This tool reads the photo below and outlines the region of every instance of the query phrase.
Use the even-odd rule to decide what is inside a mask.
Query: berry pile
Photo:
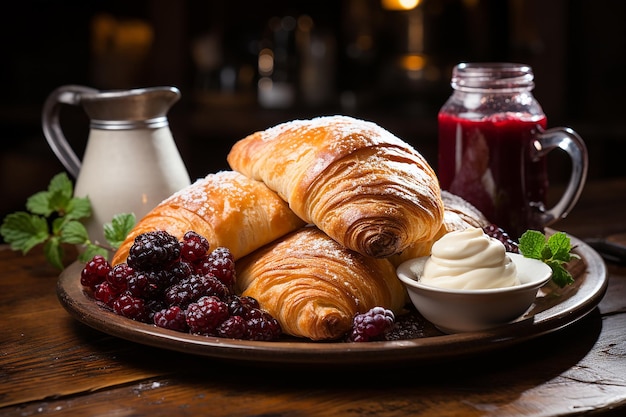
[[[235,288],[236,277],[234,260],[228,248],[219,247],[209,251],[209,242],[202,236],[192,231],[187,232],[181,241],[164,231],[155,231],[139,235],[131,248],[126,263],[111,266],[103,256],[95,256],[86,264],[81,273],[81,284],[92,292],[94,298],[111,308],[116,314],[135,320],[178,331],[204,335],[250,340],[273,341],[281,337],[281,328],[277,320],[261,308],[256,300],[250,297],[236,295]]]
[[[501,228],[494,224],[491,224],[483,228],[484,233],[489,236],[501,242],[504,246],[507,252],[515,253],[519,253],[519,248],[517,242],[513,240],[505,230]]]

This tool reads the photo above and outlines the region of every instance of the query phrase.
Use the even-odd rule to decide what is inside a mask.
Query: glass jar
[[[569,128],[558,128],[547,130],[547,118],[532,92],[534,85],[534,76],[531,66],[512,63],[461,63],[454,68],[451,81],[453,92],[438,114],[439,138],[438,173],[442,189],[462,197],[475,206],[493,223],[507,231],[513,237],[518,237],[528,229],[542,230],[547,225],[565,216],[575,203],[585,181],[587,169],[587,152],[581,138]],[[548,189],[547,152],[559,147],[571,155],[574,167],[566,195],[553,209],[546,209]]]

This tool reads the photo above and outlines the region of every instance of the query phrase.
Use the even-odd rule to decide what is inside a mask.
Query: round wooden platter
[[[428,323],[424,323],[420,336],[407,339],[361,343],[329,342],[315,342],[289,338],[274,342],[260,342],[209,337],[173,331],[121,317],[102,307],[85,291],[80,283],[80,274],[83,264],[75,262],[61,273],[57,286],[57,295],[64,308],[75,318],[84,324],[107,334],[142,344],[196,355],[240,361],[285,364],[322,365],[386,364],[455,359],[506,347],[561,329],[577,321],[592,311],[598,304],[606,291],[608,280],[607,270],[603,260],[592,248],[577,238],[570,236],[575,252],[581,259],[570,262],[568,269],[576,279],[573,284],[561,289],[550,283],[539,291],[536,301],[526,314],[514,322],[488,331],[446,335],[439,332]]]

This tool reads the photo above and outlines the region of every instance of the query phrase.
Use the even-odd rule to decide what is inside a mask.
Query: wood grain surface
[[[279,367],[200,357],[146,346],[109,336],[84,325],[70,316],[59,303],[55,291],[58,271],[47,265],[41,251],[36,249],[25,256],[2,245],[0,254],[0,416],[57,415],[86,416],[334,416],[539,416],[626,415],[626,266],[608,262],[609,288],[599,306],[583,319],[558,331],[512,347],[443,363],[398,366],[374,370],[364,366],[337,370],[311,367]],[[569,217],[553,226],[581,238],[604,236],[626,232],[626,179],[588,185],[581,200]]]

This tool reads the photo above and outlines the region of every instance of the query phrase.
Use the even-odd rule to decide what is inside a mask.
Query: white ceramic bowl
[[[398,266],[397,273],[399,278],[405,285],[411,300],[421,315],[445,333],[454,333],[484,330],[512,322],[523,315],[533,303],[536,297],[538,289],[544,285],[550,280],[552,273],[551,268],[543,262],[534,259],[526,258],[518,254],[508,253],[510,257],[516,266],[521,284],[513,287],[492,289],[474,290],[460,290],[441,288],[423,284],[419,281],[426,261],[430,257],[422,257],[406,261]]]

